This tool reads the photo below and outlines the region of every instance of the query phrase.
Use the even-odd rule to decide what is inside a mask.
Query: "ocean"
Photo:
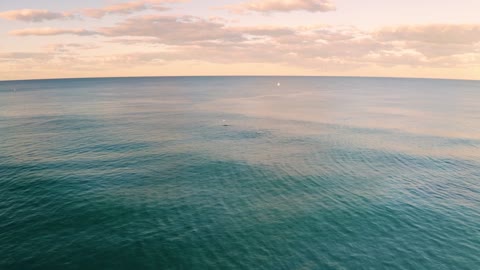
[[[480,269],[480,81],[416,79],[326,77],[160,77],[156,78],[119,78],[0,81],[0,269],[312,269]]]

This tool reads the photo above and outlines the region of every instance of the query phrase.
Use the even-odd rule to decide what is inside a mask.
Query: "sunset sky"
[[[464,0],[451,1],[423,0],[386,1],[382,0],[221,0],[217,1],[177,0],[139,0],[135,1],[93,0],[74,1],[42,0],[0,1],[0,80],[75,77],[147,76],[194,75],[314,75],[416,77],[480,79],[480,1]]]

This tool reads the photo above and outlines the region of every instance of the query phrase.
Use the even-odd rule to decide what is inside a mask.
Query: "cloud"
[[[98,46],[100,45],[87,43],[88,44],[76,43],[56,43],[52,44],[49,44],[43,47],[44,48],[49,52],[54,53],[73,53],[77,51],[91,50],[94,49],[101,48]]]
[[[148,15],[130,18],[111,27],[103,27],[97,31],[103,35],[113,37],[137,37],[150,38],[151,42],[161,43],[171,45],[186,45],[199,44],[207,42],[217,44],[233,43],[240,45],[244,42],[251,42],[252,40],[277,38],[293,38],[299,30],[287,27],[267,26],[244,27],[240,26],[233,27],[217,20],[210,20],[192,16],[170,16]]]
[[[325,12],[337,10],[335,6],[330,0],[253,0],[237,5],[233,5],[226,7],[234,12],[239,12],[239,13],[251,11],[264,13],[281,12],[303,11],[314,12]]]
[[[40,22],[50,20],[70,18],[72,16],[66,13],[54,12],[46,10],[24,9],[20,10],[14,10],[2,12],[0,14],[0,18],[8,20],[14,20],[30,22]]]
[[[99,30],[103,35],[113,37],[131,36],[136,37],[155,37],[159,43],[172,44],[182,44],[194,42],[217,40],[218,41],[238,41],[243,40],[242,34],[237,31],[232,31],[223,24],[203,19],[198,17],[188,16],[177,17],[175,16],[163,16],[150,15],[130,18],[112,27],[106,27]]]
[[[432,24],[428,25],[416,25],[392,27],[384,28],[377,32],[378,37],[384,40],[390,40],[417,41],[435,44],[470,44],[480,42],[480,25],[470,24]]]
[[[19,36],[45,36],[64,35],[68,34],[72,35],[85,36],[98,34],[96,32],[78,28],[76,29],[70,29],[52,28],[46,27],[48,28],[30,28],[14,30],[9,33],[10,35]]]
[[[167,53],[162,52],[156,56],[165,61],[186,60],[198,60],[219,63],[280,63],[315,68],[329,62],[333,65],[344,67],[349,65],[358,66],[357,60],[373,51],[385,50],[394,48],[391,44],[376,41],[367,33],[351,27],[316,26],[295,28],[291,27],[260,26],[252,27],[229,26],[217,21],[212,21],[190,16],[177,17],[173,16],[142,16],[129,19],[111,27],[99,29],[98,32],[106,36],[118,38],[118,42],[134,46],[139,43],[159,44],[173,46],[174,50]],[[128,55],[128,59],[155,59],[150,52],[146,57]],[[131,37],[136,37],[132,42]],[[125,37],[130,37],[126,41]]]
[[[137,1],[134,1],[115,4],[99,8],[84,9],[82,13],[86,16],[96,18],[101,18],[107,15],[116,14],[121,14],[123,15],[150,9],[161,11],[167,10],[169,9],[163,5],[169,3],[183,2],[186,0],[141,0]]]
[[[125,15],[146,10],[153,10],[162,11],[170,9],[165,4],[173,3],[184,2],[189,0],[139,0],[137,1],[133,1],[114,4],[99,8],[94,8],[84,9],[80,11],[64,12],[57,12],[40,9],[23,9],[0,12],[0,18],[7,20],[11,20],[31,22],[38,22],[61,19],[71,19],[77,17],[84,16],[98,19],[107,15],[118,14]]]
[[[480,68],[480,35],[473,35],[480,25],[434,25],[398,26],[371,31],[363,30],[350,26],[314,25],[297,27],[277,26],[242,26],[223,20],[202,18],[191,16],[143,15],[128,18],[111,26],[92,29],[31,28],[12,31],[12,35],[22,36],[33,35],[96,35],[104,37],[96,40],[94,44],[54,44],[44,48],[52,57],[49,61],[58,65],[84,67],[93,66],[107,70],[115,68],[141,68],[172,64],[198,62],[224,66],[250,64],[261,64],[298,68],[315,72],[348,72],[354,70],[373,68],[385,70],[400,68],[407,71],[411,68],[436,70],[444,68],[473,70]],[[101,48],[115,48],[111,54]],[[24,59],[28,54],[19,54],[18,59]],[[37,59],[45,59],[43,55],[38,55]],[[27,58],[28,63],[33,62]]]
[[[479,65],[480,47],[480,25],[470,24],[429,24],[425,25],[408,25],[383,28],[371,34],[379,42],[394,44],[397,51],[410,51],[410,57],[397,57],[397,59],[391,55],[383,55],[383,63],[390,63],[394,62],[398,64],[409,65],[415,62],[419,65],[426,65],[434,67],[455,66],[464,66]],[[411,58],[413,54],[417,54],[416,61]]]
[[[34,59],[41,60],[45,60],[51,58],[51,55],[47,53],[43,52],[12,52],[8,53],[0,53],[0,60],[9,60],[7,61],[16,60],[30,60]]]
[[[441,43],[437,40],[409,34],[412,32],[409,27],[400,26],[393,28],[398,35],[391,36],[384,28],[377,31],[364,31],[354,27],[325,25],[301,27],[257,26],[250,27],[232,26],[218,20],[209,20],[191,16],[171,16],[150,15],[130,18],[111,27],[101,28],[96,31],[101,35],[117,38],[121,44],[134,46],[141,43],[166,45],[176,48],[167,54],[159,53],[164,61],[186,60],[198,60],[219,63],[253,63],[257,62],[276,63],[314,68],[325,65],[339,68],[356,67],[364,65],[397,66],[443,66],[438,63],[458,63],[459,65],[472,64],[480,52],[480,43],[463,44],[467,42],[473,42],[480,38],[478,36],[465,38],[465,35],[457,32],[475,31],[476,26],[464,27],[462,31],[445,30],[456,26],[441,27],[426,25],[415,27],[424,31],[435,31],[431,34],[433,38],[443,35],[448,37],[451,43]],[[142,57],[136,58],[129,54],[128,59],[145,59]]]

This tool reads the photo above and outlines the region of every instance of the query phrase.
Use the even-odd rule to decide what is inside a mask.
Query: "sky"
[[[480,0],[458,0],[454,1],[420,0],[387,1],[383,0],[226,0],[209,1],[189,0],[25,0],[7,1],[0,0],[0,80],[88,77],[153,76],[227,75],[262,75],[410,77],[466,79],[480,80]]]

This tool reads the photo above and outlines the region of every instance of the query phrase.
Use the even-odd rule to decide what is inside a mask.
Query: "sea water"
[[[68,79],[0,82],[0,269],[356,269],[480,269],[480,81],[372,78],[307,77],[166,77],[153,78]]]

